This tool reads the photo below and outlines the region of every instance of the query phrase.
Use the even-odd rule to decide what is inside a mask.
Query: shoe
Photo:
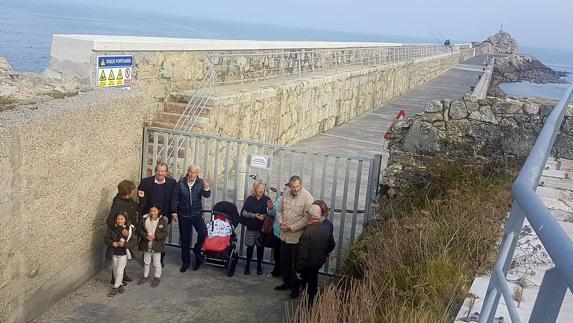
[[[196,255],[195,258],[195,260],[193,266],[193,271],[194,271],[198,270],[201,264],[201,260],[202,260],[200,255]]]
[[[113,284],[111,285],[115,284],[115,279],[113,275],[112,276],[110,283]]]
[[[289,297],[290,299],[294,299],[298,298],[299,294],[299,292],[295,290],[292,290],[290,294],[289,293]]]
[[[131,282],[134,280],[132,279],[125,273],[124,272],[123,281],[124,282]]]
[[[186,272],[189,267],[189,264],[183,264],[180,269],[180,271],[181,273]]]
[[[151,283],[151,287],[154,288],[155,288],[159,285],[160,281],[160,278],[157,278],[157,277],[153,279]]]
[[[250,275],[250,269],[249,267],[251,266],[246,266],[244,270],[244,274],[246,275]]]
[[[108,294],[107,296],[110,297],[112,297],[118,294],[118,292],[119,288],[112,288],[112,289]]]
[[[283,284],[275,287],[274,290],[281,291],[291,290],[292,288],[292,286],[290,284],[284,283]]]
[[[263,273],[262,267],[261,266],[257,266],[257,275],[262,275]]]
[[[163,259],[161,261],[161,267],[165,267]]]
[[[142,277],[139,281],[138,279],[137,285],[142,285],[146,283],[148,279],[147,277]]]
[[[119,287],[118,290],[119,293],[122,294],[125,292],[125,289],[123,285]]]

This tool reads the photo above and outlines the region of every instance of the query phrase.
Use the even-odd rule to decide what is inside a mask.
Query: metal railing
[[[498,253],[481,311],[479,322],[492,322],[502,294],[507,306],[512,322],[521,322],[513,297],[508,285],[506,278],[525,218],[527,218],[549,255],[555,266],[545,273],[530,318],[529,322],[556,322],[567,288],[573,292],[573,243],[551,213],[545,206],[536,193],[536,189],[567,110],[569,100],[573,92],[573,85],[566,92],[547,119],[543,128],[513,186],[512,191],[514,200]]]
[[[299,175],[303,180],[305,187],[315,198],[325,201],[330,207],[329,219],[333,222],[336,247],[322,270],[323,273],[336,273],[342,266],[344,253],[358,237],[362,231],[363,224],[370,220],[375,212],[374,207],[378,193],[382,159],[382,155],[365,156],[331,153],[295,147],[274,145],[221,137],[198,134],[151,127],[144,127],[141,165],[141,178],[151,176],[153,168],[159,160],[166,160],[166,151],[171,150],[179,151],[167,162],[172,177],[179,178],[185,175],[187,167],[192,164],[201,168],[201,176],[209,182],[211,189],[211,197],[203,200],[203,207],[209,211],[217,201],[231,201],[241,209],[243,201],[249,196],[254,179],[263,179],[268,188],[275,188],[276,192],[268,192],[274,199],[278,198],[284,185],[292,175]],[[270,161],[266,168],[251,164],[252,156],[265,156]],[[167,242],[177,245],[179,240],[178,231],[173,229],[175,225],[170,227]],[[241,226],[239,238],[239,256],[245,256],[244,243],[245,229]],[[160,146],[169,147],[163,154],[159,154]]]
[[[213,54],[208,55],[214,66],[215,84],[232,84],[264,80],[278,77],[295,75],[300,76],[307,71],[311,73],[336,68],[348,66],[375,65],[380,65],[450,53],[456,53],[460,51],[460,46],[426,45],[402,45],[398,46],[358,47],[310,50],[303,49],[295,51],[291,50],[262,53],[245,53]]]

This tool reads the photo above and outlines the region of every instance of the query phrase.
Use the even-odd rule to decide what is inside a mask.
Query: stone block
[[[479,111],[474,111],[470,113],[469,119],[495,124],[499,124],[495,116],[492,112],[491,107],[487,106],[482,106]]]
[[[539,114],[540,108],[541,107],[537,104],[533,103],[527,103],[523,105],[523,112],[526,114],[531,115],[535,115]]]
[[[453,101],[450,106],[449,111],[449,118],[456,120],[463,119],[467,117],[468,116],[468,112],[466,106],[463,101]]]
[[[425,105],[425,112],[428,113],[435,113],[440,112],[443,110],[443,106],[441,101],[437,100],[432,100]]]
[[[444,120],[443,119],[443,115],[440,113],[424,113],[423,118],[423,120],[431,122]]]
[[[523,104],[519,102],[497,102],[493,107],[493,113],[498,114],[512,114],[521,113]]]

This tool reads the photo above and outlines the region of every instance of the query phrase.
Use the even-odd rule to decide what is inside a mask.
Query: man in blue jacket
[[[202,215],[202,197],[208,198],[211,194],[208,182],[198,177],[198,168],[192,164],[188,169],[187,175],[179,180],[173,192],[171,209],[172,211],[172,220],[179,224],[180,237],[181,241],[181,251],[182,265],[179,272],[184,272],[190,267],[190,248],[192,227],[194,227],[197,233],[197,240],[193,250],[195,257],[195,261],[193,266],[193,270],[197,270],[200,266],[201,260],[200,252],[207,235],[207,228]]]

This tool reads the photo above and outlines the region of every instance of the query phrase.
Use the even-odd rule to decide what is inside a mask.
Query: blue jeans
[[[202,247],[207,235],[207,228],[204,220],[202,216],[194,216],[190,217],[179,217],[179,227],[181,243],[181,258],[184,265],[190,265],[190,252],[191,238],[192,228],[194,227],[197,234],[197,240],[195,245],[193,248],[193,252],[197,255],[199,255]]]

